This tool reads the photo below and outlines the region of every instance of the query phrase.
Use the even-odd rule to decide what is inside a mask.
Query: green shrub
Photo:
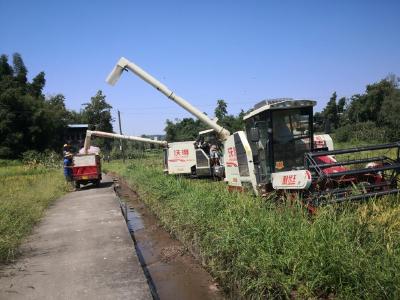
[[[18,160],[14,160],[0,159],[0,167],[14,166],[18,166],[22,164],[22,162]]]
[[[376,126],[374,122],[366,122],[362,123],[348,124],[337,129],[335,131],[333,135],[335,141],[340,142],[347,142],[351,141],[358,142],[383,142],[387,141],[388,137],[387,129]]]
[[[53,151],[49,150],[45,150],[44,152],[39,152],[35,150],[31,150],[24,152],[22,155],[22,160],[24,164],[33,167],[59,168],[63,164],[62,160],[62,156]]]

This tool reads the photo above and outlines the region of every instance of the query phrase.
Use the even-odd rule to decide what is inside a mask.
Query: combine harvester
[[[165,141],[154,140],[135,136],[130,136],[98,131],[93,131],[87,130],[84,146],[84,153],[88,153],[91,143],[91,137],[93,136],[116,139],[120,139],[163,146],[164,157],[163,161],[164,167],[164,172],[168,174],[185,175],[198,176],[196,177],[205,176],[217,176],[221,171],[222,166],[216,166],[212,167],[210,159],[204,150],[196,146],[196,141],[189,141],[169,143]],[[208,133],[208,130],[200,133],[200,135]],[[218,175],[221,177],[224,175]]]
[[[122,57],[118,62],[106,80],[109,84],[114,85],[120,77],[124,70],[129,70],[148,83],[213,129],[223,144],[223,153],[226,179],[230,190],[253,190],[255,194],[264,196],[273,191],[299,194],[307,205],[312,208],[322,204],[364,200],[373,197],[399,193],[398,180],[400,169],[400,142],[341,150],[333,150],[332,139],[327,135],[313,135],[313,108],[317,102],[309,100],[278,99],[271,101],[263,101],[255,105],[254,109],[244,117],[246,125],[246,131],[239,131],[232,134],[211,119],[145,71],[135,64]],[[350,155],[355,155],[379,150],[396,151],[396,157],[392,158],[387,155],[382,155],[353,159],[348,158],[344,161],[337,161],[335,156]]]

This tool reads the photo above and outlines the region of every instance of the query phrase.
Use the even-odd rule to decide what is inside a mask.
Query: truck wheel
[[[80,188],[80,183],[76,181],[75,184],[75,188],[78,189]]]
[[[100,185],[100,179],[97,179],[94,184],[95,184],[96,187],[99,187]]]

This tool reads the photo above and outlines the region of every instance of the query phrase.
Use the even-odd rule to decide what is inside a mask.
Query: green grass
[[[190,249],[195,252],[209,271],[215,277],[226,292],[236,298],[318,298],[334,297],[342,299],[364,298],[369,299],[392,299],[400,297],[400,219],[399,197],[393,197],[371,201],[362,205],[346,205],[338,207],[331,206],[320,209],[312,218],[297,204],[277,204],[272,199],[266,200],[246,194],[228,193],[224,183],[167,176],[162,173],[161,158],[151,158],[129,161],[124,165],[120,162],[105,163],[105,169],[116,172],[122,176],[135,187],[142,199],[158,217],[163,226],[179,239]]]
[[[7,163],[3,160],[0,169],[0,262],[6,262],[15,258],[17,253],[17,249],[23,238],[29,234],[34,226],[42,216],[47,206],[54,200],[66,192],[66,186],[61,169],[47,169],[43,167],[31,167],[25,166],[18,162],[13,162]]]

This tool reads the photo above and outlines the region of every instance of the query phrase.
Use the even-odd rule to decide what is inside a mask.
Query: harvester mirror
[[[260,136],[259,129],[255,127],[251,128],[250,129],[250,140],[253,142],[258,142],[260,140]]]

